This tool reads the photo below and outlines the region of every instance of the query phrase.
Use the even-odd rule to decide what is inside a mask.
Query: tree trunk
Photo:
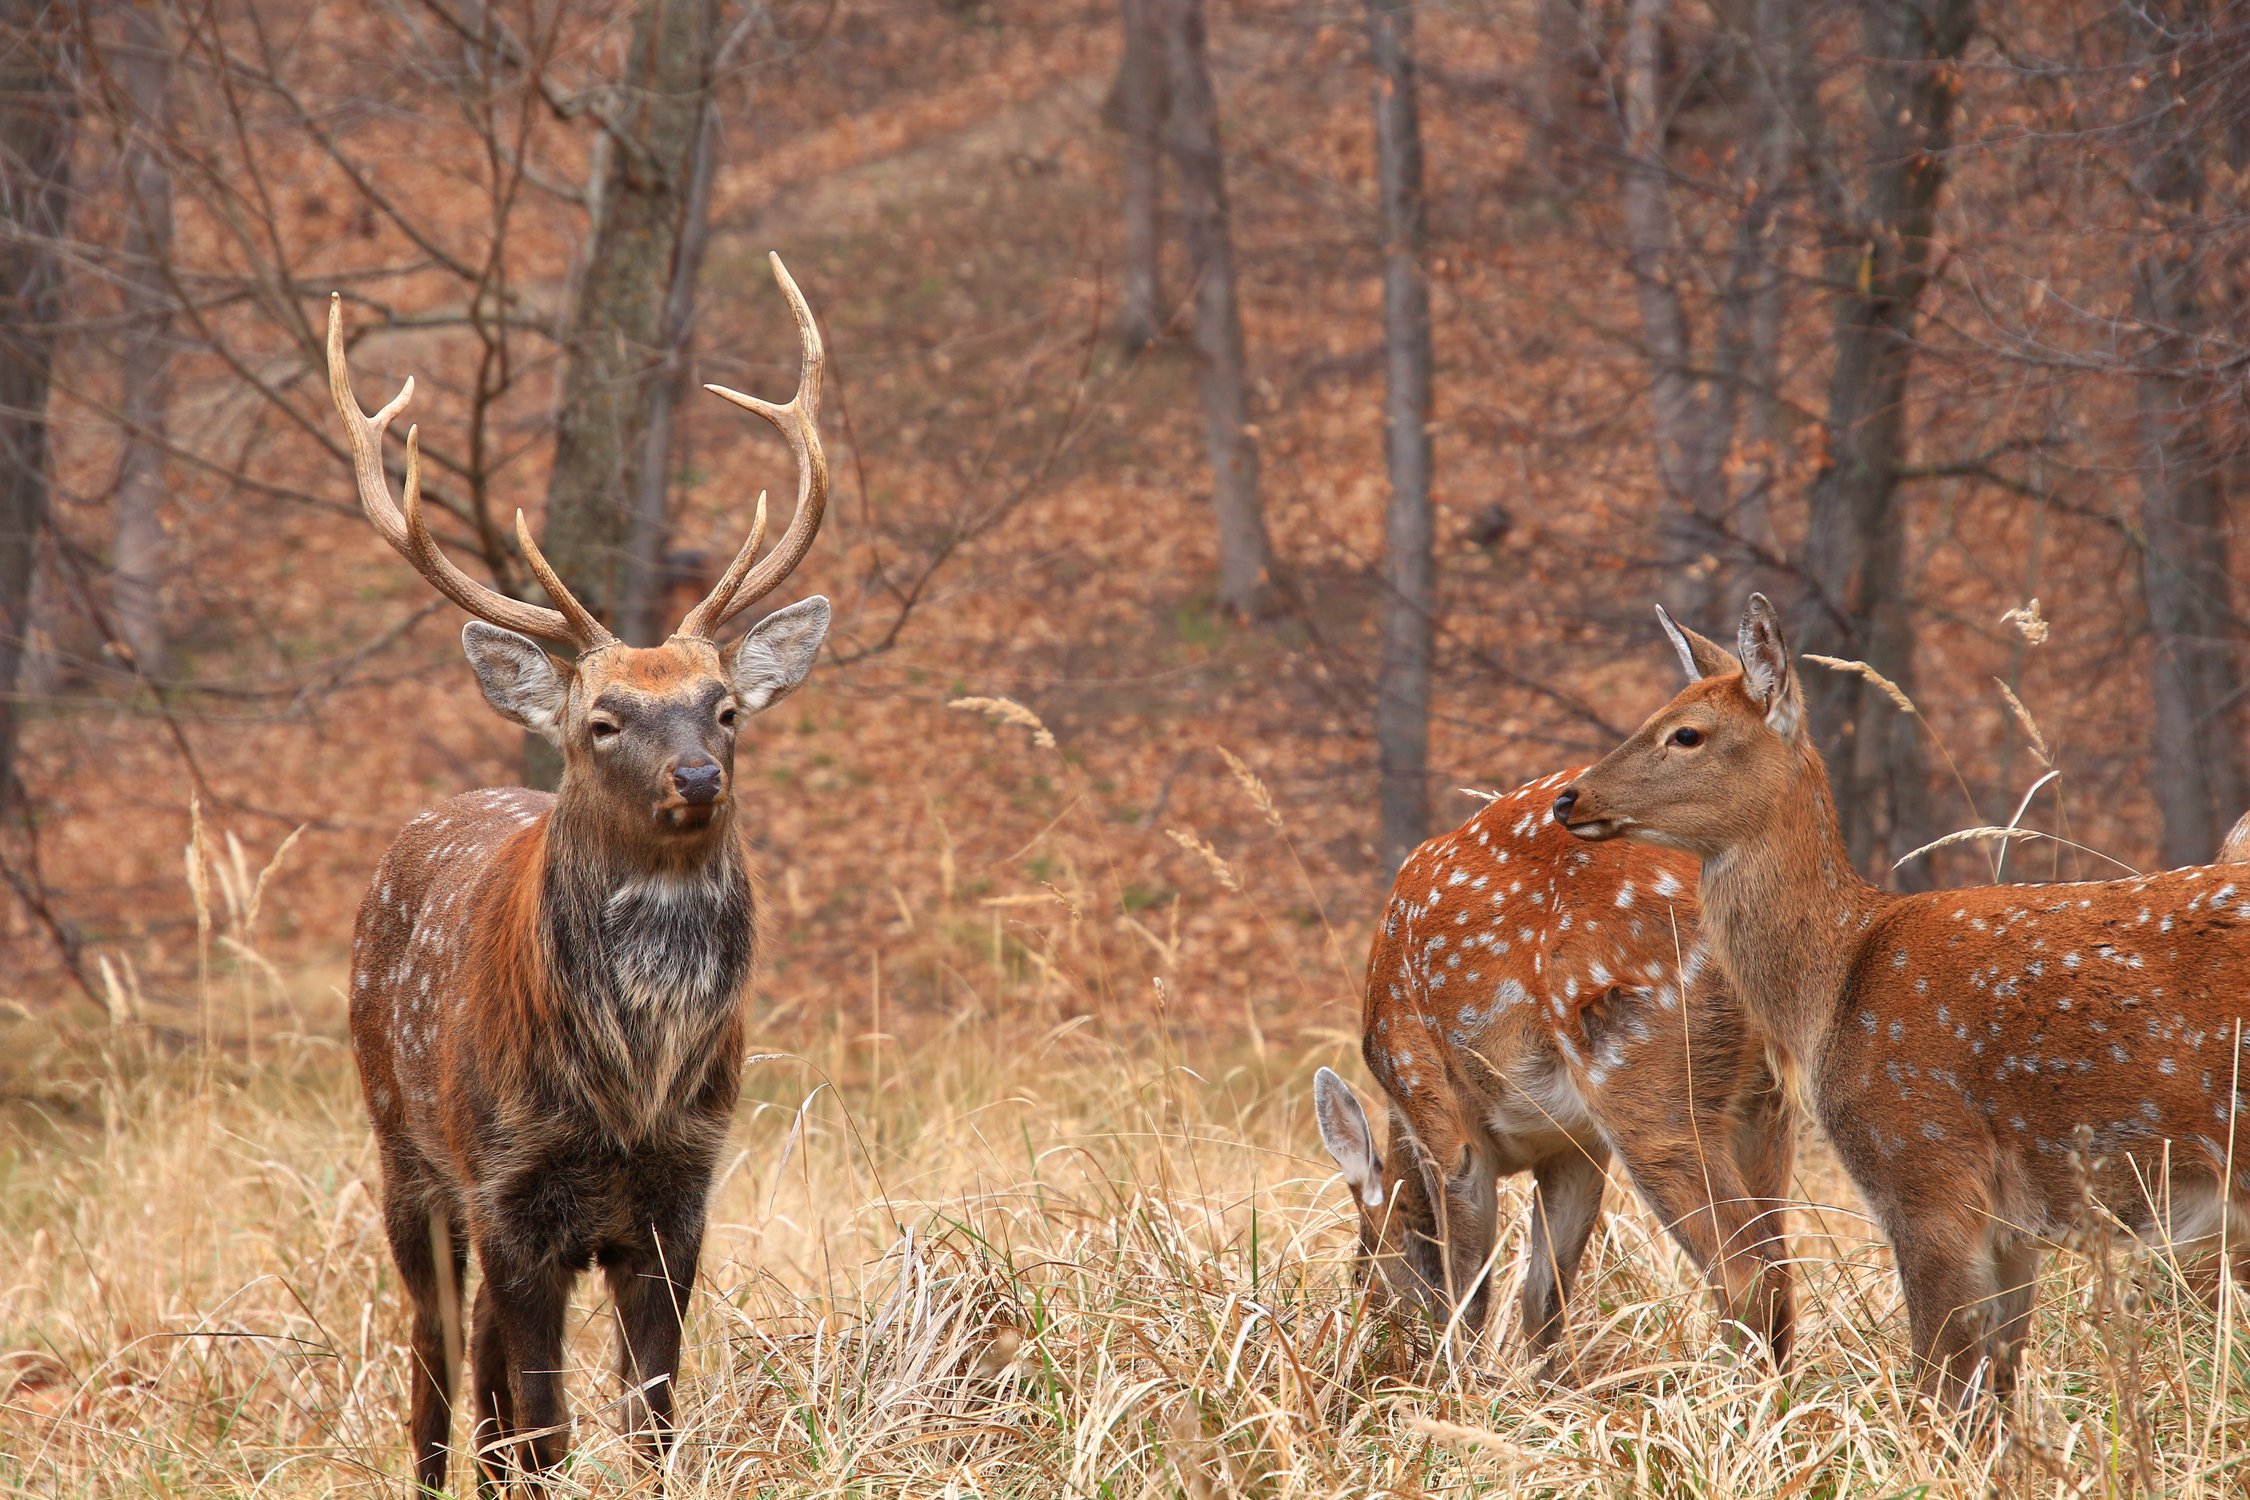
[[[2245,674],[2233,627],[2226,498],[2209,416],[2222,398],[2201,370],[2208,319],[2204,247],[2193,222],[2201,215],[2204,186],[2200,125],[2183,106],[2189,79],[2171,77],[2164,64],[2185,50],[2175,38],[2204,34],[2195,0],[2128,14],[2142,75],[2150,80],[2135,133],[2135,183],[2151,227],[2134,268],[2135,318],[2149,331],[2138,381],[2144,589],[2153,644],[2151,748],[2152,780],[2162,824],[2159,862],[2171,868],[2207,861],[2250,797],[2241,718]]]
[[[1383,273],[1386,366],[1385,445],[1391,491],[1387,516],[1386,587],[1376,711],[1383,869],[1396,870],[1427,834],[1429,817],[1428,740],[1435,597],[1430,419],[1433,354],[1429,294],[1424,263],[1427,233],[1410,0],[1367,0],[1368,27],[1377,80],[1374,97],[1380,199],[1385,241]]]
[[[1725,76],[1733,114],[1743,122],[1731,195],[1734,223],[1707,349],[1699,352],[1680,287],[1700,278],[1673,207],[1673,174],[1664,148],[1668,116],[1661,93],[1663,38],[1670,0],[1631,0],[1618,72],[1625,136],[1622,200],[1650,383],[1651,429],[1662,504],[1658,524],[1664,600],[1680,620],[1712,621],[1737,603],[1750,570],[1774,554],[1769,515],[1771,449],[1779,427],[1778,356],[1784,300],[1781,269],[1771,243],[1776,203],[1795,172],[1796,138],[1765,66],[1744,65]],[[1788,0],[1753,0],[1718,12],[1745,53],[1775,64],[1788,18]],[[1747,393],[1753,418],[1753,442],[1766,447],[1765,468],[1745,463],[1748,485],[1736,485],[1729,464]]]
[[[1129,349],[1141,349],[1160,334],[1166,320],[1161,289],[1162,124],[1166,109],[1165,58],[1151,12],[1158,0],[1119,0],[1124,38],[1118,85],[1119,114],[1123,137],[1124,251],[1119,338]]]
[[[1536,0],[1536,76],[1531,93],[1536,109],[1532,141],[1533,161],[1551,184],[1562,189],[1577,187],[1583,175],[1580,158],[1581,97],[1589,78],[1589,62],[1598,60],[1598,46],[1585,0]]]
[[[580,600],[612,629],[620,628],[650,429],[662,405],[668,372],[667,305],[689,226],[695,148],[703,126],[716,44],[714,0],[644,0],[635,15],[627,63],[603,116],[603,149],[596,153],[593,224],[564,351],[566,363],[541,548]],[[526,740],[526,782],[551,786],[559,776],[559,759],[543,739]]]
[[[162,269],[171,256],[173,233],[173,184],[162,146],[170,125],[171,52],[156,10],[138,3],[121,6],[121,44],[112,57],[122,98],[123,241],[119,280],[126,319],[120,336],[122,437],[112,534],[111,618],[140,671],[153,677],[163,671],[164,641],[159,598],[166,557],[162,518],[170,393],[170,295]]]
[[[50,493],[49,427],[46,415],[56,332],[60,320],[64,271],[60,246],[67,219],[71,103],[60,68],[72,19],[69,7],[40,0],[0,0],[0,437],[0,807],[11,802],[17,790],[18,679],[33,622],[30,604],[35,557],[47,521]]]
[[[1960,86],[1956,63],[1975,24],[1975,0],[1869,0],[1862,23],[1872,118],[1864,199],[1852,221],[1838,224],[1829,275],[1835,298],[1835,354],[1827,422],[1828,465],[1813,486],[1804,561],[1809,588],[1804,650],[1863,661],[1912,693],[1914,628],[1905,589],[1903,529],[1891,506],[1905,450],[1904,415],[1915,344],[1915,318],[1929,272],[1929,238],[1946,176],[1953,107]],[[1860,677],[1822,669],[1804,676],[1811,719],[1837,783],[1836,798],[1850,856],[1863,871],[1921,842],[1929,829],[1929,785],[1918,727]],[[1926,867],[1915,866],[1906,878],[1923,883]]]
[[[1218,608],[1246,620],[1264,612],[1272,583],[1272,553],[1259,494],[1259,455],[1249,413],[1247,359],[1238,303],[1216,102],[1208,62],[1203,0],[1151,0],[1164,32],[1170,97],[1166,133],[1167,146],[1180,175],[1183,225],[1195,287],[1194,339],[1199,365],[1219,548]]]
[[[1659,522],[1664,596],[1673,613],[1682,620],[1706,621],[1715,610],[1722,532],[1718,466],[1709,456],[1731,436],[1731,414],[1722,434],[1713,401],[1731,399],[1729,391],[1707,391],[1694,359],[1689,321],[1678,284],[1685,269],[1670,202],[1669,170],[1663,153],[1667,119],[1660,97],[1662,35],[1669,0],[1631,0],[1620,60],[1620,85],[1626,140],[1621,199],[1649,372],[1651,424],[1662,507]]]
[[[687,384],[696,288],[709,239],[709,201],[719,143],[719,118],[715,100],[707,92],[689,168],[689,187],[686,216],[665,301],[662,367],[653,378],[650,407],[636,479],[637,486],[620,620],[624,639],[655,642],[668,633],[673,621],[661,617],[665,598],[665,558],[671,536],[669,498],[674,417]]]

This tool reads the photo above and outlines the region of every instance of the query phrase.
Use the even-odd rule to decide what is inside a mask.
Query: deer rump
[[[1568,772],[1502,794],[1460,828],[1423,844],[1400,870],[1369,961],[1362,1052],[1389,1105],[1388,1151],[1378,1151],[1350,1088],[1326,1069],[1316,1085],[1316,1113],[1361,1214],[1362,1271],[1374,1289],[1422,1307],[1438,1322],[1475,1334],[1487,1317],[1500,1175],[1529,1171],[1535,1176],[1521,1305],[1525,1340],[1556,1369],[1566,1301],[1601,1210],[1608,1161],[1615,1154],[1652,1210],[1712,1281],[1724,1314],[1785,1358],[1794,1324],[1781,1202],[1793,1157],[1793,1115],[1742,1012],[1699,947],[1693,860],[1640,845],[1584,845],[1554,821],[1549,807]]]

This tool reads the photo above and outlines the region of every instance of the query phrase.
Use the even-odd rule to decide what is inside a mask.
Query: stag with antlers
[[[828,477],[817,429],[824,352],[812,313],[777,256],[772,259],[802,339],[799,390],[786,405],[706,387],[774,425],[792,446],[800,476],[797,509],[779,546],[760,561],[767,509],[761,494],[748,539],[714,589],[661,645],[636,649],[610,634],[555,575],[517,513],[520,549],[554,607],[519,602],[471,579],[439,552],[422,513],[417,434],[407,431],[402,507],[392,501],[381,448],[385,429],[411,399],[413,382],[370,418],[350,391],[340,308],[332,303],[327,336],[331,392],[347,427],[364,514],[438,591],[470,613],[463,646],[491,707],[561,747],[565,765],[557,793],[508,788],[468,792],[422,814],[389,847],[357,915],[350,1000],[353,1046],[382,1161],[385,1231],[412,1305],[410,1439],[420,1486],[442,1490],[460,1339],[460,1296],[471,1249],[482,1273],[470,1327],[475,1450],[488,1479],[554,1466],[569,1442],[560,1376],[566,1301],[579,1273],[598,1264],[615,1301],[627,1429],[659,1461],[669,1446],[684,1311],[695,1278],[715,1160],[737,1099],[753,941],[752,889],[736,833],[732,766],[740,723],[797,687],[827,635],[829,603],[817,595],[769,614],[731,647],[720,630],[783,581],[806,555],[822,520]],[[568,647],[575,660],[560,666],[537,641]]]

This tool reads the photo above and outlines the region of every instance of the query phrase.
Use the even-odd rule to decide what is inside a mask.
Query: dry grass
[[[1638,1208],[1613,1217],[1596,1245],[1573,1330],[1588,1359],[1578,1390],[1538,1388],[1508,1348],[1482,1350],[1473,1368],[1432,1367],[1393,1329],[1363,1321],[1348,1293],[1344,1212],[1305,1109],[1309,1068],[1344,1051],[1332,1042],[1237,1061],[1196,1046],[1191,1067],[1158,1032],[1015,1013],[928,1030],[875,1066],[866,1035],[827,1027],[754,1065],[696,1310],[675,1494],[1338,1495],[1401,1492],[1842,1496],[1906,1491],[2239,1494],[2250,1413],[2236,1339],[2221,1374],[2212,1318],[2153,1262],[2116,1265],[2106,1281],[2067,1255],[2052,1269],[2031,1366],[2029,1424],[2041,1451],[1947,1453],[1894,1386],[1902,1325],[1889,1272],[1850,1214],[1827,1210],[1799,1227],[1809,1289],[1804,1363],[1784,1381],[1735,1360],[1704,1298]],[[163,1055],[130,1029],[96,1042],[16,1022],[8,1051],[21,1069],[0,1190],[0,1232],[17,1251],[0,1309],[11,1391],[0,1414],[0,1484],[38,1495],[373,1492],[399,1474],[403,1312],[382,1250],[367,1137],[343,1049],[328,1036],[271,1036],[256,1065]],[[580,1443],[562,1490],[618,1494],[642,1483],[609,1422],[605,1316],[589,1301],[572,1345]],[[1847,1197],[1825,1167],[1814,1190]]]

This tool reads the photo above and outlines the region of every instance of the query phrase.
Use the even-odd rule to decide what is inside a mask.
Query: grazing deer
[[[765,499],[733,564],[664,644],[642,650],[616,640],[557,579],[517,513],[517,540],[554,608],[524,604],[471,580],[439,552],[422,517],[416,432],[407,432],[403,510],[392,502],[382,456],[383,430],[412,397],[413,381],[370,419],[351,394],[339,307],[331,306],[327,350],[332,393],[348,433],[367,519],[440,592],[473,615],[463,645],[490,706],[561,747],[565,768],[556,794],[499,788],[458,796],[417,817],[389,847],[357,916],[350,1002],[353,1045],[382,1161],[385,1231],[413,1307],[410,1434],[418,1483],[429,1493],[444,1486],[465,1257],[472,1246],[483,1274],[471,1326],[476,1450],[487,1479],[553,1466],[568,1448],[561,1378],[566,1300],[581,1270],[599,1264],[615,1302],[628,1431],[659,1462],[670,1444],[683,1312],[695,1279],[713,1167],[735,1105],[744,1051],[741,1010],[753,958],[752,891],[736,830],[732,764],[739,725],[803,681],[826,634],[830,607],[817,595],[766,616],[732,648],[718,643],[720,628],[782,582],[807,553],[823,517],[828,475],[816,428],[824,354],[811,311],[776,256],[771,263],[801,334],[800,385],[785,406],[707,387],[774,425],[792,445],[801,478],[797,509],[781,544],[761,562]],[[576,660],[560,668],[532,636],[570,647]]]
[[[1725,1316],[1753,1329],[1780,1363],[1791,1344],[1793,1307],[1781,1202],[1792,1158],[1792,1119],[1730,995],[1698,958],[1693,861],[1660,850],[1582,846],[1557,825],[1549,808],[1566,772],[1500,795],[1460,828],[1420,846],[1399,872],[1370,958],[1363,1013],[1363,1057],[1390,1103],[1389,1159],[1378,1152],[1364,1110],[1348,1083],[1325,1067],[1315,1076],[1315,1117],[1358,1207],[1361,1275],[1370,1285],[1474,1336],[1486,1320],[1499,1176],[1529,1170],[1535,1179],[1520,1314],[1527,1343],[1554,1368],[1572,1283],[1600,1214],[1610,1155],[1620,1158],[1646,1201],[1713,1282]]]
[[[2122,880],[1887,895],[1858,878],[1844,852],[1824,763],[1808,734],[1800,685],[1772,607],[1754,594],[1739,628],[1739,656],[1663,619],[1692,681],[1633,736],[1559,794],[1554,811],[1582,839],[1639,839],[1700,858],[1704,942],[1787,1072],[1802,1079],[1826,1132],[1897,1255],[1921,1389],[1957,1411],[2012,1392],[2042,1248],[2095,1216],[2199,1250],[2250,1225],[2250,1141],[2235,1138],[2250,990],[2250,876],[2222,866]]]

